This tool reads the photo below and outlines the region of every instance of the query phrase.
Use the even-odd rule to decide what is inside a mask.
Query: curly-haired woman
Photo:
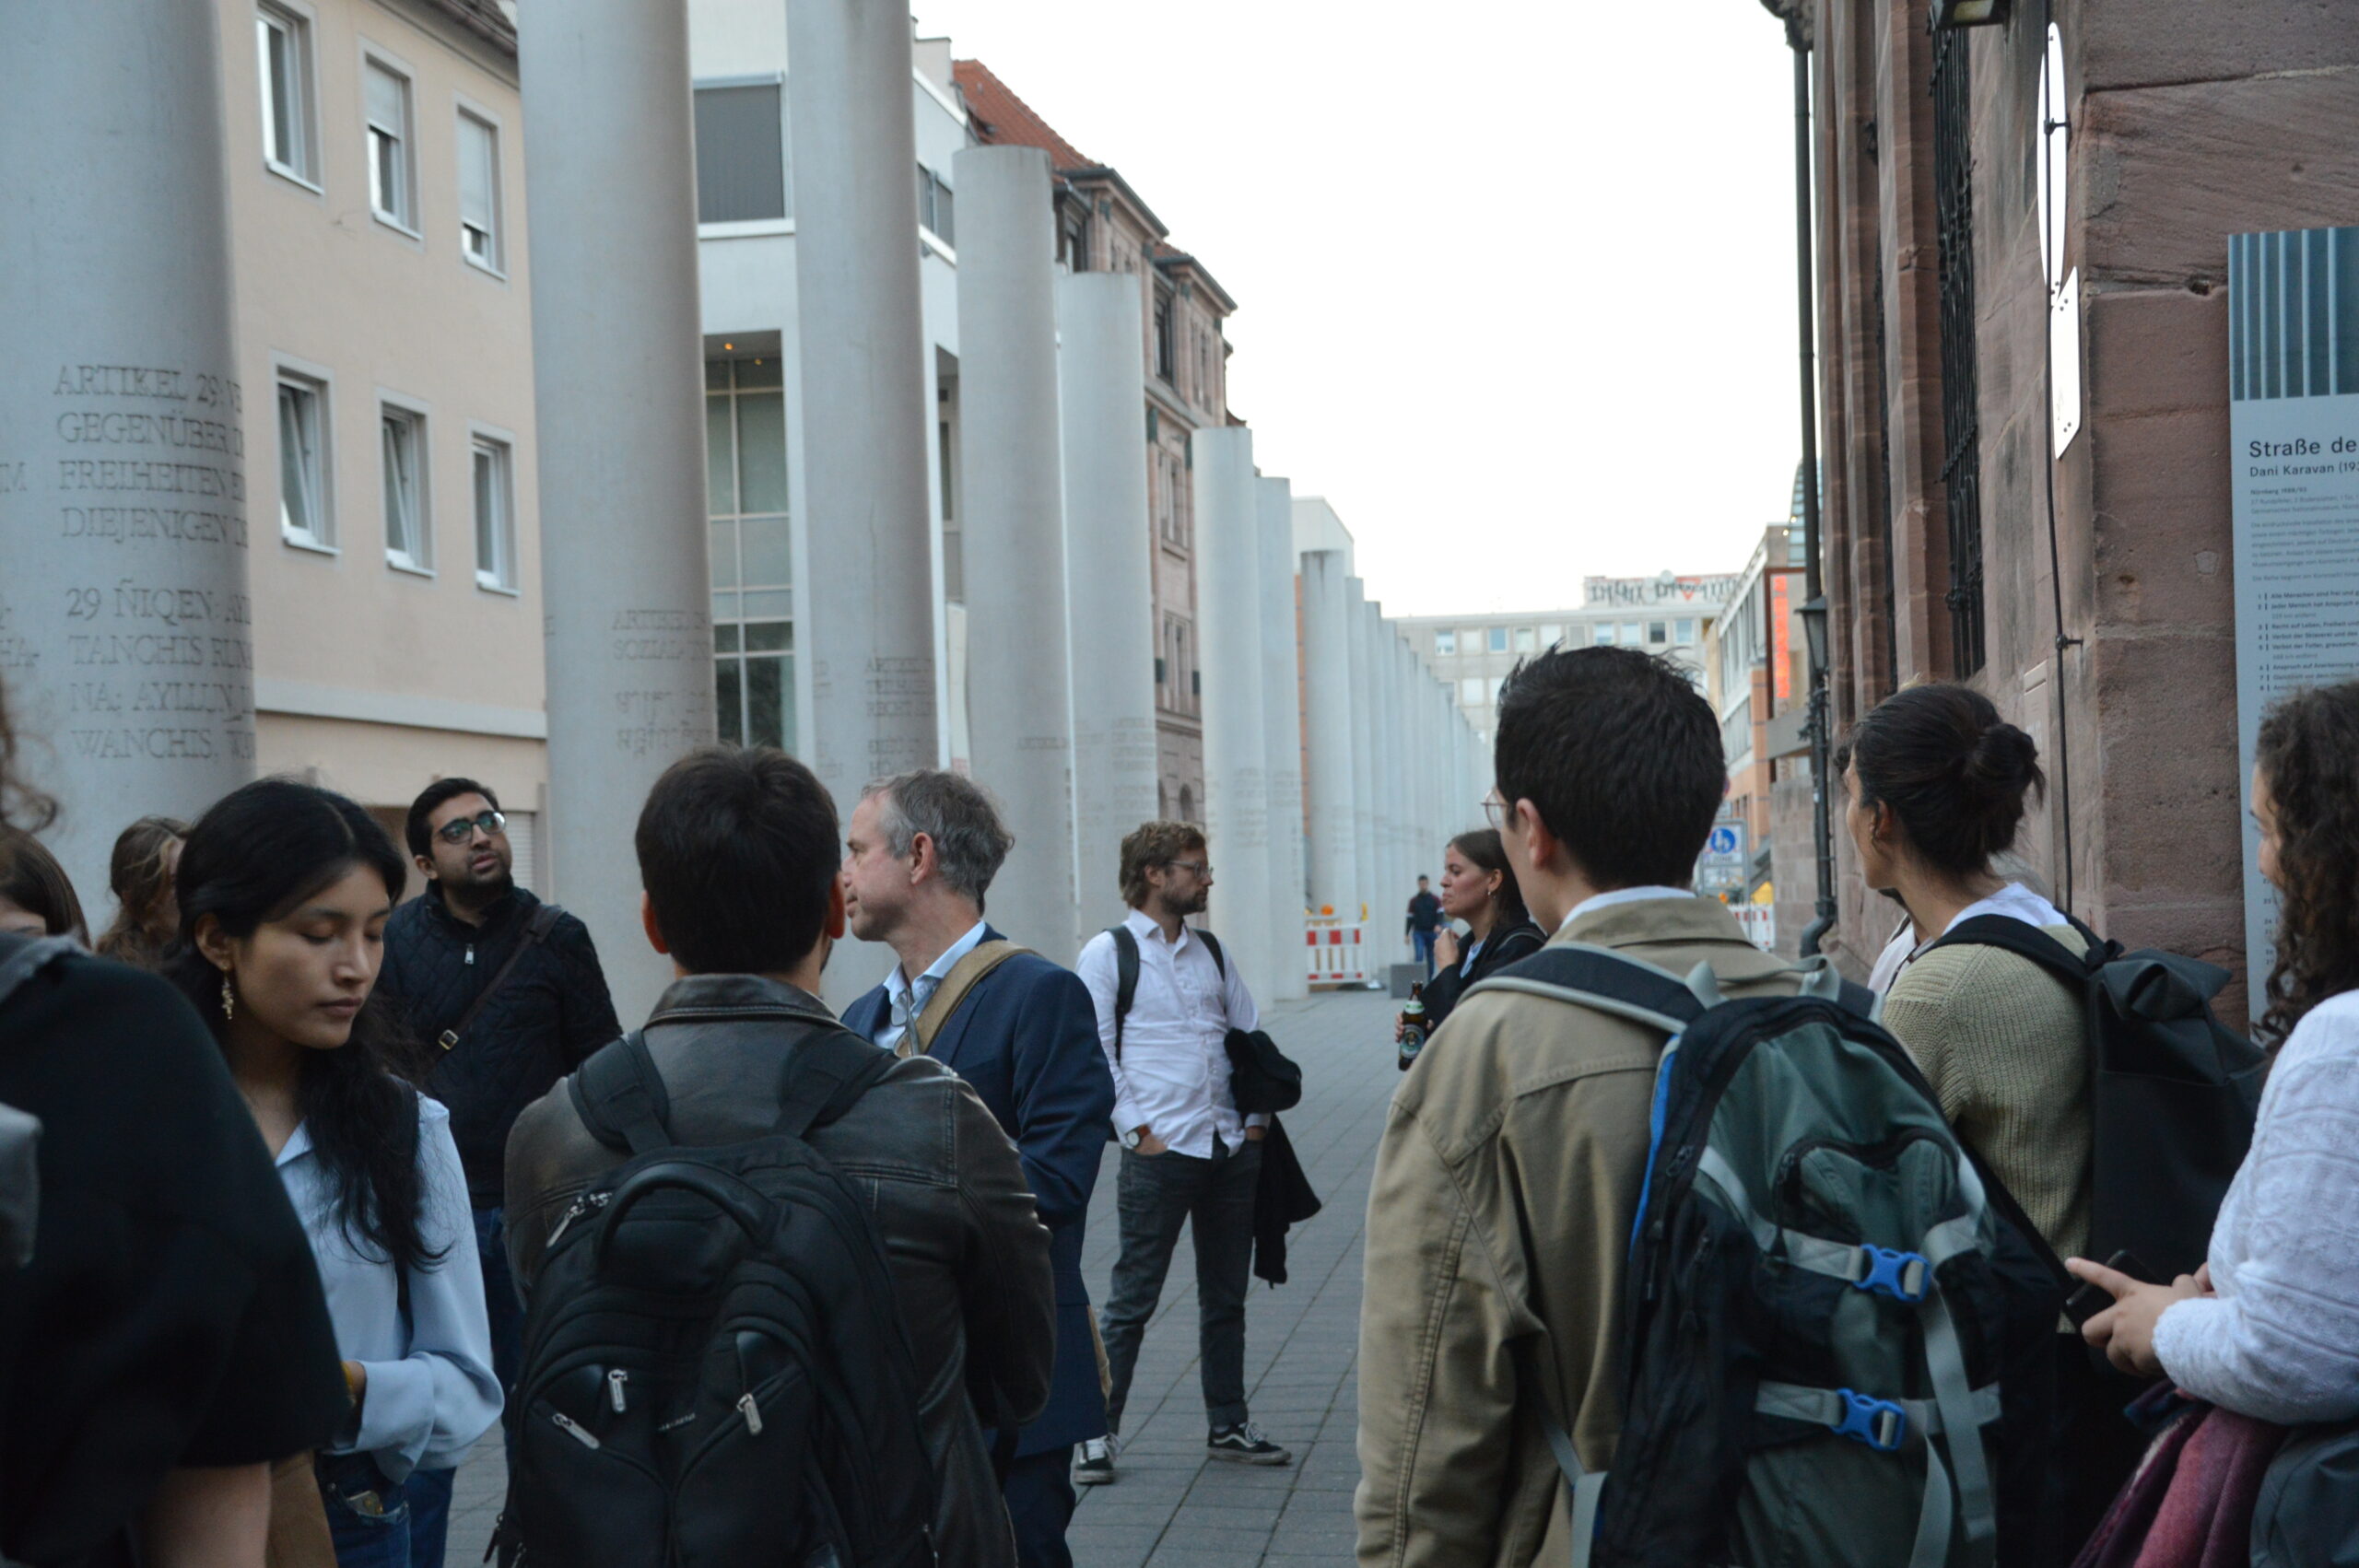
[[[2068,1260],[2071,1272],[2111,1292],[2116,1305],[2090,1319],[2084,1332],[2119,1366],[2143,1375],[2166,1374],[2182,1391],[2245,1417],[2287,1424],[2344,1421],[2359,1415],[2359,1142],[2352,1135],[2359,1121],[2359,682],[2300,693],[2277,706],[2261,724],[2253,780],[2253,813],[2260,831],[2259,869],[2282,895],[2275,964],[2266,984],[2262,1036],[2279,1044],[2248,1155],[2220,1209],[2203,1270],[2166,1285],[2143,1284],[2081,1258]]]

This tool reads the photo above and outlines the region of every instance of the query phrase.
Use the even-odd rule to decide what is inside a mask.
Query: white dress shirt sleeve
[[[1250,1033],[1259,1027],[1258,1009],[1237,965],[1229,964],[1225,970],[1223,998],[1227,1027]],[[1244,1125],[1249,1128],[1265,1127],[1272,1118],[1267,1113],[1256,1113],[1244,1117]]]
[[[1116,1093],[1112,1124],[1118,1132],[1125,1132],[1145,1125],[1145,1119],[1127,1083],[1116,1047],[1116,1006],[1119,980],[1114,939],[1102,931],[1085,945],[1076,960],[1075,970],[1092,998],[1101,1048],[1106,1058]]]
[[[420,1095],[421,1236],[428,1254],[440,1250],[439,1261],[408,1271],[411,1326],[407,1353],[400,1360],[362,1362],[368,1380],[351,1449],[378,1455],[388,1470],[405,1474],[424,1460],[452,1463],[499,1419],[502,1397],[494,1372],[484,1289],[464,1172],[444,1107]]]

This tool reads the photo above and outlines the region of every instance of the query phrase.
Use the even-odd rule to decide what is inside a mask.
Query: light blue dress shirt
[[[943,953],[914,982],[904,979],[902,967],[898,962],[883,984],[890,1006],[877,1025],[873,1043],[886,1049],[896,1049],[912,1020],[921,1014],[952,968],[983,941],[988,923],[980,920]]]
[[[498,1420],[503,1401],[494,1371],[485,1294],[464,1172],[443,1105],[418,1094],[421,1236],[428,1255],[440,1251],[440,1261],[408,1271],[409,1316],[405,1322],[394,1265],[346,1234],[337,1219],[333,1180],[313,1147],[308,1123],[299,1125],[276,1157],[276,1169],[311,1244],[342,1359],[360,1363],[368,1376],[362,1403],[328,1445],[329,1453],[368,1452],[396,1483],[416,1469],[452,1469]]]

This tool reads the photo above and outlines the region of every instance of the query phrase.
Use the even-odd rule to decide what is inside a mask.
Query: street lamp
[[[1813,690],[1818,685],[1821,674],[1828,666],[1826,640],[1828,606],[1823,592],[1799,606],[1796,612],[1802,621]]]
[[[1818,953],[1825,934],[1834,927],[1837,917],[1828,781],[1831,751],[1829,672],[1827,639],[1828,603],[1822,591],[1799,606],[1809,658],[1808,730],[1810,741],[1816,887],[1814,919],[1800,939],[1799,951],[1804,958]]]

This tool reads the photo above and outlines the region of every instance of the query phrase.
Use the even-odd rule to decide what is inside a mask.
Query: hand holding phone
[[[2090,1318],[2114,1304],[2114,1296],[2100,1284],[2085,1282],[2069,1295],[2062,1310],[2076,1328],[2083,1328]],[[2159,1283],[2150,1268],[2131,1251],[2122,1248],[2107,1260],[2106,1267],[2144,1283]]]

